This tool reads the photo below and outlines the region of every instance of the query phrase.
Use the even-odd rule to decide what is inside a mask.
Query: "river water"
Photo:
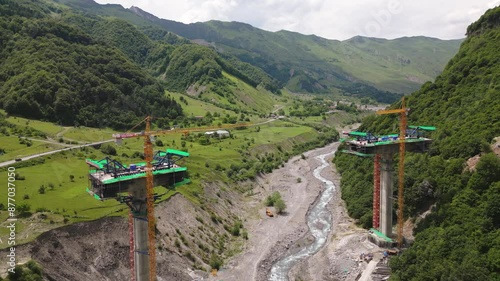
[[[326,243],[327,238],[331,230],[332,224],[332,215],[327,208],[327,206],[333,195],[336,187],[333,182],[324,178],[320,175],[323,169],[330,166],[329,162],[324,159],[335,153],[335,149],[334,151],[316,157],[322,164],[313,171],[314,177],[323,182],[324,190],[316,204],[310,211],[307,218],[307,223],[310,231],[315,239],[313,243],[304,247],[298,252],[285,257],[273,265],[269,278],[269,281],[288,281],[288,273],[295,263],[318,252],[322,246]]]

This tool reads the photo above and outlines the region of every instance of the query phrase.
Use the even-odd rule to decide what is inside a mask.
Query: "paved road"
[[[69,147],[63,148],[41,153],[28,156],[22,157],[22,161],[29,160],[35,158],[44,156],[49,155],[63,151],[71,150],[72,149],[76,149],[84,147],[97,145],[114,141],[114,139],[109,139],[111,140],[108,140],[96,142],[80,145],[76,145]],[[0,167],[8,166],[13,164],[17,162],[14,160],[9,160],[11,161],[2,162],[0,163]]]

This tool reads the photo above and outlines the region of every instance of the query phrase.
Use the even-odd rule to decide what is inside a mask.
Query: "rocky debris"
[[[303,241],[307,239],[313,239],[305,226],[300,226],[291,233],[285,236],[273,246],[266,257],[258,263],[258,272],[255,281],[263,281],[267,280],[270,271],[272,266],[278,261],[285,256],[292,254],[301,249],[300,245],[299,240]],[[307,234],[310,237],[306,237]]]
[[[471,172],[475,171],[477,165],[479,161],[482,154],[478,154],[466,160],[466,166],[464,170],[471,171]],[[500,156],[500,137],[493,138],[493,142],[490,146],[491,151],[497,155],[499,158]]]
[[[42,234],[31,243],[17,247],[19,262],[25,262],[32,259],[38,262],[42,267],[47,280],[70,281],[107,280],[113,281],[129,280],[131,276],[128,220],[122,217],[108,217],[94,221],[77,223],[48,231]],[[228,203],[223,202],[213,206],[207,204],[206,208],[212,210],[223,222],[214,223],[210,213],[194,205],[182,195],[174,195],[168,200],[159,204],[156,209],[157,223],[157,261],[158,279],[164,281],[190,281],[194,279],[189,275],[189,269],[194,267],[210,269],[205,261],[209,259],[210,252],[216,250],[217,242],[224,237],[228,235],[223,226],[231,224],[238,217],[234,215],[245,211],[241,206],[233,207]],[[220,192],[220,196],[234,202],[239,202],[241,193],[228,191]],[[183,236],[184,240],[179,247],[174,246],[175,240],[180,240],[180,232]],[[208,273],[196,270],[196,275],[208,278]],[[208,191],[209,196],[217,196]],[[206,189],[216,190],[214,186]],[[204,249],[200,249],[200,244]]]
[[[289,275],[290,281],[301,280],[357,280],[366,268],[369,262],[359,257],[363,254],[364,258],[370,256],[376,260],[382,257],[380,248],[367,240],[367,231],[356,226],[354,222],[347,214],[345,203],[341,200],[340,179],[338,175],[332,170],[328,173],[325,168],[325,176],[333,180],[337,188],[333,197],[328,206],[333,218],[334,223],[326,245],[315,255],[293,267]]]
[[[388,280],[390,276],[391,271],[388,265],[388,258],[384,258],[378,262],[375,269],[372,273],[371,277],[373,281],[379,281]]]

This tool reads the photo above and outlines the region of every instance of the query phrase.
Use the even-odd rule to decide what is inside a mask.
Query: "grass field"
[[[127,212],[126,207],[114,200],[98,201],[86,193],[88,168],[85,162],[85,158],[103,159],[105,155],[98,149],[90,148],[78,149],[45,157],[45,163],[16,169],[16,173],[25,179],[16,181],[16,205],[29,204],[32,212],[43,211],[47,217],[37,220],[38,228],[47,230],[68,223],[72,223],[85,220],[92,220],[106,216],[123,215]],[[224,172],[214,171],[214,167],[218,165],[223,169],[227,169],[232,164],[241,164],[243,159],[242,151],[248,151],[251,155],[276,150],[275,144],[290,142],[292,138],[308,135],[314,137],[314,130],[309,127],[296,125],[286,122],[277,120],[273,122],[241,130],[230,130],[234,137],[226,139],[213,139],[211,145],[202,145],[197,142],[188,142],[182,147],[183,142],[179,134],[166,135],[158,137],[164,143],[164,147],[155,147],[155,150],[163,150],[167,148],[186,149],[192,155],[178,164],[187,166],[193,183],[171,190],[161,187],[156,188],[157,194],[163,194],[161,201],[166,200],[174,194],[178,192],[196,204],[200,204],[203,193],[202,181],[228,181],[227,177]],[[135,152],[143,152],[143,140],[138,138],[124,140],[121,146],[110,143],[117,149],[117,155],[112,157],[126,164],[142,162],[141,158],[130,158]],[[98,140],[104,136],[110,136],[111,131],[93,129],[89,128],[68,129],[63,135],[68,138],[87,141]],[[35,238],[39,233],[24,235],[23,230],[30,231],[29,226],[33,221],[22,219],[18,221],[18,232],[23,234],[17,243],[28,242]],[[18,137],[0,137],[9,139],[5,142],[7,150],[20,151],[27,146],[16,143]],[[37,145],[34,141],[28,152],[36,153],[43,149],[52,149],[50,144]],[[6,228],[0,228],[0,238],[4,239],[8,233]],[[0,202],[7,202],[7,195],[4,191],[0,196]],[[7,173],[4,168],[0,175],[0,179],[7,179]],[[7,211],[0,211],[0,219],[6,219]]]
[[[223,109],[214,105],[179,93],[171,92],[165,92],[172,97],[182,106],[183,110],[187,116],[204,116],[208,112],[214,113],[217,112],[223,115],[228,114],[234,115],[235,111]],[[180,96],[187,100],[188,104],[186,104],[180,101]]]
[[[79,127],[77,128],[68,128],[61,136],[65,139],[72,140],[76,140],[82,142],[93,142],[107,140],[112,138],[112,134],[118,132],[111,129],[101,129],[85,127]]]
[[[0,136],[0,140],[1,148],[5,150],[5,154],[0,154],[0,162],[11,160],[16,158],[20,158],[31,155],[53,150],[58,148],[62,148],[62,146],[57,144],[52,144],[44,142],[33,140],[31,146],[27,146],[26,144],[20,144],[18,136]]]
[[[10,123],[14,124],[21,127],[30,127],[40,131],[45,132],[48,136],[53,137],[54,137],[60,132],[64,130],[64,128],[55,124],[48,122],[41,121],[23,118],[21,117],[8,117],[6,120]]]
[[[195,99],[176,93],[167,92],[167,94],[174,97],[183,107],[188,116],[203,116],[207,111],[214,112],[219,112],[232,114],[236,111],[246,111],[261,114],[267,114],[271,112],[275,105],[282,103],[282,97],[277,96],[266,90],[260,87],[254,88],[243,82],[230,74],[223,72],[224,76],[234,84],[227,86],[231,93],[222,95],[210,90],[216,86],[207,86],[205,90],[200,90],[199,99]],[[181,96],[188,101],[187,105],[179,100]]]

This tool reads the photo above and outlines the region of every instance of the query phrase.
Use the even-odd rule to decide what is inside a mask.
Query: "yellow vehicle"
[[[273,217],[274,216],[272,212],[269,208],[266,208],[266,215],[270,217]]]

